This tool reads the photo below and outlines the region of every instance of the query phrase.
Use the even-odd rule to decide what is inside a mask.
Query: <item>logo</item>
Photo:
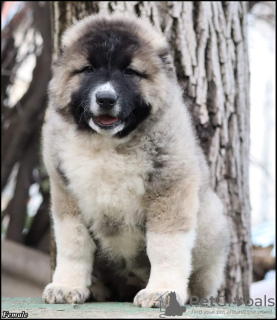
[[[264,306],[275,306],[275,300],[274,298],[270,298],[268,299],[265,294],[263,301],[261,298],[256,298],[255,301],[249,297],[250,298],[244,298],[236,296],[237,297],[234,297],[228,296],[226,297],[222,295],[221,296],[206,298],[199,299],[199,297],[195,296],[191,296],[189,300],[189,305],[191,306],[195,305],[206,306],[215,306],[224,307],[228,304],[230,307],[232,303],[238,307],[243,306],[241,305],[252,307],[250,306],[255,306],[259,307]]]
[[[177,300],[175,291],[168,293],[168,292],[170,291],[167,291],[155,301],[160,301],[160,312],[166,312],[161,314],[160,313],[160,318],[166,318],[162,316],[179,316],[183,315],[184,312],[186,312],[186,308],[185,306],[181,306]],[[163,297],[167,293],[169,294],[168,295],[166,298],[170,297],[169,298],[169,305],[166,307],[163,303],[164,300]],[[161,310],[164,309],[166,310]]]

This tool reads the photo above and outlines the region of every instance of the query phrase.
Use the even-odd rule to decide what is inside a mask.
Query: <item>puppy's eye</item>
[[[84,73],[88,74],[93,72],[96,70],[91,66],[86,66],[83,70]]]
[[[138,75],[138,73],[134,70],[130,68],[127,68],[124,72],[124,74],[131,75],[129,76]]]

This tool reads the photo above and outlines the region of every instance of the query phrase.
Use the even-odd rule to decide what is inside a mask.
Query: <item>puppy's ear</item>
[[[168,76],[173,77],[171,76],[175,77],[175,69],[173,64],[173,60],[171,56],[170,51],[168,47],[161,49],[158,53],[158,55],[161,61],[163,69],[165,70],[168,75]]]
[[[63,54],[64,52],[64,47],[63,49],[60,45],[58,49],[58,54],[55,60],[52,61],[52,66],[51,64],[52,71],[53,71],[59,67],[62,63]]]

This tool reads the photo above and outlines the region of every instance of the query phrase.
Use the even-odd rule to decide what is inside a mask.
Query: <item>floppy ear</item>
[[[159,57],[162,63],[162,66],[164,70],[165,70],[168,75],[172,77],[173,75],[175,78],[175,69],[173,64],[173,60],[171,56],[170,51],[168,47],[161,49],[158,54]]]

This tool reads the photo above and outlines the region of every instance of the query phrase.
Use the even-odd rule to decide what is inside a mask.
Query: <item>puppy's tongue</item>
[[[109,125],[115,123],[118,119],[118,118],[110,116],[111,115],[102,115],[97,117],[96,116],[97,121],[102,124],[105,125]]]

